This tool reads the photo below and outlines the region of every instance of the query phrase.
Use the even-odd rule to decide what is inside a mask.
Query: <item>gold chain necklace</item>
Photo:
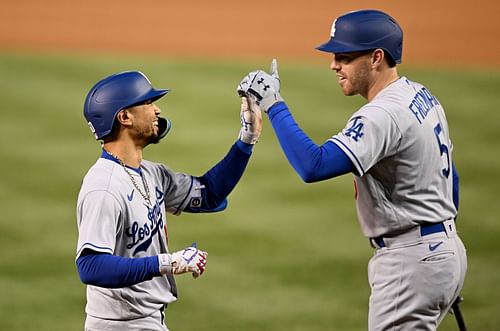
[[[127,168],[127,167],[120,158],[110,152],[106,150],[107,153],[116,159],[128,175],[132,182],[134,186],[149,206],[152,206],[149,188],[145,179],[142,173],[142,171],[139,173],[142,180],[145,191],[144,193],[139,187],[132,174]]]

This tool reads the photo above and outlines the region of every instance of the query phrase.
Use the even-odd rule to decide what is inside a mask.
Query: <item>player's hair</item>
[[[117,119],[113,123],[111,131],[110,130],[109,134],[102,138],[103,142],[106,143],[113,141],[116,139],[119,131],[120,123]]]
[[[384,57],[389,67],[392,68],[396,66],[396,62],[395,61],[390,54],[385,49],[384,52]]]
[[[383,49],[381,49],[384,53],[384,58],[389,67],[392,68],[396,66],[396,63],[389,52]],[[371,54],[378,48],[374,48],[376,49],[365,50],[357,52],[354,52],[360,55],[359,56]]]

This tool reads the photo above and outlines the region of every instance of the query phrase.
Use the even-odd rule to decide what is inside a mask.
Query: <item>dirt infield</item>
[[[363,8],[376,8],[386,11],[399,21],[405,32],[403,63],[474,67],[479,66],[500,67],[500,24],[497,17],[500,10],[500,2],[496,0],[431,0],[409,1],[401,0],[359,1],[312,0],[308,1],[282,0],[277,1],[269,0],[236,1],[232,0],[193,1],[145,0],[141,1],[121,0],[92,0],[78,1],[56,0],[2,0],[0,4],[0,49],[31,50],[109,51],[164,54],[178,56],[199,56],[232,58],[237,57],[275,57],[323,61],[325,56],[315,51],[314,47],[327,39],[333,18],[347,11]]]

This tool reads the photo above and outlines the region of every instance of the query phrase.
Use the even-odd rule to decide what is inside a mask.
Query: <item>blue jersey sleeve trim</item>
[[[213,213],[222,211],[226,209],[228,204],[228,203],[227,199],[224,199],[217,207],[209,209],[203,207],[203,205],[202,203],[202,207],[196,208],[188,207],[185,211],[185,212],[194,213]]]
[[[77,257],[78,258],[84,249],[89,249],[93,250],[97,252],[108,253],[113,254],[113,249],[109,247],[99,246],[86,242],[88,243],[84,243],[78,251],[76,255]]]
[[[361,176],[365,174],[365,171],[360,161],[353,151],[345,144],[342,141],[335,137],[334,137],[329,140],[331,141],[338,145],[340,148],[346,152],[351,155],[351,160],[355,160],[354,161],[359,172],[360,177]]]
[[[160,275],[158,257],[156,256],[140,258],[128,258],[102,253],[92,253],[82,255],[78,258],[76,263],[80,278],[84,284],[97,286],[107,288],[118,288],[127,287],[153,278]]]

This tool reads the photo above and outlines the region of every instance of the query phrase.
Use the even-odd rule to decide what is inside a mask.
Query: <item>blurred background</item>
[[[90,133],[82,115],[83,101],[92,84],[107,75],[124,70],[142,70],[157,88],[170,88],[174,91],[157,103],[174,124],[166,140],[145,150],[145,158],[166,164],[175,170],[200,176],[222,158],[236,138],[239,130],[239,100],[234,90],[242,77],[251,70],[268,68],[273,57],[279,59],[282,94],[299,124],[319,145],[342,129],[351,113],[365,103],[361,97],[344,98],[329,67],[331,57],[313,48],[328,39],[333,19],[347,11],[365,8],[383,9],[397,19],[405,33],[401,74],[426,85],[445,107],[454,144],[454,160],[461,178],[461,207],[457,226],[468,249],[469,267],[461,306],[470,330],[497,330],[500,323],[500,251],[497,238],[500,234],[500,208],[498,203],[500,126],[500,43],[499,2],[491,0],[463,1],[271,1],[258,0],[242,3],[231,1],[123,1],[1,0],[0,13],[0,330],[83,330],[86,287],[80,283],[74,262],[77,234],[75,211],[76,199],[83,176],[100,154],[100,147]],[[230,197],[227,211],[208,215],[184,215],[168,218],[171,249],[181,249],[195,240],[210,256],[207,272],[201,279],[178,276],[180,299],[167,310],[167,323],[172,330],[366,330],[369,292],[365,267],[373,251],[357,225],[351,175],[315,184],[304,184],[287,163],[267,120],[245,175]],[[458,329],[452,315],[445,319],[439,330]]]

